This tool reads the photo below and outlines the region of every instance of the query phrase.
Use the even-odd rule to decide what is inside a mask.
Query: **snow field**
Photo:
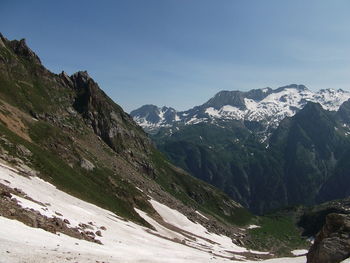
[[[24,177],[18,174],[15,170],[4,165],[0,164],[0,182],[12,188],[19,188],[30,197],[41,204],[26,199],[18,196],[14,196],[22,207],[31,208],[49,217],[54,216],[69,220],[72,227],[77,226],[81,223],[88,224],[92,221],[93,229],[102,231],[102,237],[96,237],[102,241],[103,245],[73,238],[60,233],[56,235],[38,228],[31,228],[18,221],[0,217],[0,263],[25,262],[30,263],[57,262],[77,262],[82,263],[111,262],[175,262],[191,263],[196,262],[237,262],[216,255],[225,256],[238,259],[243,258],[239,255],[234,256],[234,252],[244,252],[248,249],[234,245],[228,237],[210,233],[202,226],[189,220],[182,214],[154,200],[149,201],[160,215],[164,221],[183,231],[175,231],[157,222],[141,210],[135,210],[157,230],[152,230],[122,219],[111,212],[76,198],[59,190],[54,186],[37,177]],[[278,259],[264,261],[265,263],[272,262],[305,262],[305,257]],[[187,246],[168,239],[185,240]],[[107,230],[100,230],[103,225]]]

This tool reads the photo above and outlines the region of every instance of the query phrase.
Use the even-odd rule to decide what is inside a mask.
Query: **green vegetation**
[[[262,227],[248,230],[248,233],[250,241],[247,245],[252,249],[260,250],[271,251],[277,255],[287,255],[293,250],[303,248],[308,248],[308,243],[305,238],[301,237],[301,231],[297,228],[295,223],[292,217],[287,215],[279,214],[272,214],[256,218],[256,224]]]
[[[173,131],[171,136],[166,135],[166,129],[161,130],[159,134],[153,136],[159,149],[174,163],[190,173],[194,176],[211,184],[223,191],[235,200],[248,207],[254,212],[261,213],[271,208],[275,207],[277,200],[273,194],[282,195],[283,189],[280,184],[279,177],[281,168],[279,162],[274,159],[272,155],[266,155],[267,150],[264,144],[261,144],[256,137],[252,134],[238,122],[232,123],[221,122],[217,125],[209,123],[204,123],[179,127],[179,130]],[[278,182],[271,185],[271,181]]]
[[[9,141],[13,143],[11,146],[5,144],[1,145],[13,155],[17,156],[16,145],[21,144],[28,148],[33,154],[30,158],[30,162],[35,170],[39,171],[42,178],[49,181],[60,189],[77,197],[114,212],[120,216],[145,225],[148,225],[134,210],[130,203],[137,199],[138,206],[146,210],[152,210],[145,197],[139,198],[134,198],[141,195],[141,194],[134,186],[122,179],[107,168],[96,168],[92,171],[87,171],[79,167],[71,167],[64,161],[55,154],[35,144],[26,141],[16,135],[0,124],[0,131]],[[55,128],[46,123],[38,123],[31,131],[31,136],[36,139],[41,138],[44,140],[47,130],[50,136],[55,136],[55,132],[51,133]],[[111,177],[118,181],[118,187],[113,187],[108,177]],[[126,199],[131,197],[131,201]]]

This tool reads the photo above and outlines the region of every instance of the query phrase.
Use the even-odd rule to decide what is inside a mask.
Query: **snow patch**
[[[300,256],[304,255],[308,253],[308,250],[302,249],[299,249],[291,251],[292,254],[296,256]]]
[[[196,213],[202,217],[207,220],[209,220],[209,219],[198,211],[195,211]]]
[[[262,226],[254,225],[250,225],[246,228],[248,229],[252,229],[259,228]]]
[[[219,111],[213,108],[214,107],[210,107],[206,109],[205,112],[206,113],[210,116],[216,117],[220,117]]]

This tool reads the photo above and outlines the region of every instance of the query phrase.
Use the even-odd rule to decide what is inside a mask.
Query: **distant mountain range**
[[[240,91],[221,91],[205,103],[201,105],[185,111],[177,111],[170,107],[159,107],[152,105],[145,105],[135,110],[130,113],[136,122],[147,131],[151,133],[157,132],[160,127],[169,127],[175,124],[195,124],[203,122],[210,122],[214,123],[219,120],[241,120],[250,123],[259,122],[261,132],[272,128],[276,128],[282,119],[292,116],[306,105],[309,101],[321,104],[324,109],[332,111],[336,111],[340,106],[344,102],[350,98],[350,92],[342,90],[324,89],[317,92],[310,91],[303,85],[293,84],[275,89],[268,88],[254,89],[246,92]]]
[[[193,175],[221,189],[257,214],[288,205],[305,204],[309,205],[338,198],[347,197],[350,193],[346,186],[350,183],[350,167],[348,163],[350,156],[350,93],[346,91],[329,89],[312,92],[302,85],[290,85],[273,90],[269,88],[247,91],[222,91],[202,105],[183,112],[177,112],[171,108],[146,105],[131,113],[135,121],[148,131],[160,150],[166,154],[175,164],[188,171]]]

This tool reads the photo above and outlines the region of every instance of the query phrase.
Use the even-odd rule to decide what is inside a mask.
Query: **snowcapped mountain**
[[[145,129],[150,128],[148,129],[153,129],[159,127],[163,127],[168,126],[172,123],[176,121],[180,121],[180,119],[177,114],[175,109],[167,107],[163,106],[165,107],[160,108],[154,105],[145,105],[134,111],[133,110],[132,115],[135,116],[133,120],[137,120],[141,127]]]
[[[309,90],[303,85],[294,84],[274,89],[268,88],[251,90],[246,92],[238,91],[221,91],[201,106],[197,106],[189,110],[176,112],[173,108],[159,108],[153,105],[146,105],[136,110],[131,112],[131,115],[138,124],[148,131],[154,131],[161,127],[166,127],[175,123],[192,124],[203,122],[215,122],[215,120],[231,120],[256,121],[261,123],[267,127],[276,127],[280,121],[286,117],[293,116],[296,112],[304,107],[309,101],[321,104],[323,108],[330,111],[334,111],[338,110],[341,104],[350,98],[350,92],[342,90],[325,89],[315,92]]]

